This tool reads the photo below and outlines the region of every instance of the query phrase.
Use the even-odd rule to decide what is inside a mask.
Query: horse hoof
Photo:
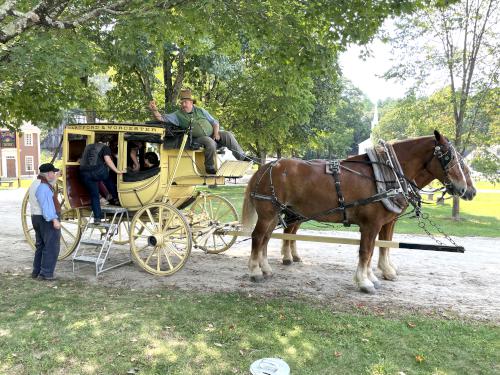
[[[370,287],[362,286],[364,287],[360,287],[360,291],[367,294],[376,294],[376,289],[374,287]]]
[[[283,265],[287,265],[287,266],[292,264],[292,260],[287,259],[283,259]]]
[[[302,261],[300,257],[293,257],[293,262],[301,262]]]
[[[264,279],[269,279],[273,277],[273,274],[271,273],[264,273],[263,275]]]
[[[397,276],[394,272],[394,274],[383,274],[383,278],[386,280],[391,281],[395,281],[397,280]]]
[[[255,276],[251,276],[250,279],[253,282],[257,283],[262,282],[264,281],[264,277],[261,275],[253,275]]]
[[[382,285],[380,281],[376,280],[377,281],[372,281],[374,285],[375,290],[376,289],[380,289]]]

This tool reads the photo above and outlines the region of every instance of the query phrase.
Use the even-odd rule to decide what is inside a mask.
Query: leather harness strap
[[[338,208],[342,211],[343,215],[343,219],[342,221],[344,226],[348,227],[350,224],[347,218],[345,206],[345,200],[341,189],[340,174],[341,167],[340,162],[337,158],[330,163],[330,167],[334,181],[339,204]]]

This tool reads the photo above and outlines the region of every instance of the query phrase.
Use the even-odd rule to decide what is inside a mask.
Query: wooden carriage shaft
[[[314,242],[328,243],[352,245],[360,245],[360,239],[341,237],[332,237],[309,235],[304,235],[281,233],[272,233],[271,238],[286,240],[292,240]],[[451,246],[427,244],[422,244],[381,240],[375,240],[375,247],[399,248],[425,250],[453,252],[463,253],[466,250],[460,246]],[[240,237],[251,237],[252,232],[248,231],[226,230],[220,231],[227,235],[232,235]]]

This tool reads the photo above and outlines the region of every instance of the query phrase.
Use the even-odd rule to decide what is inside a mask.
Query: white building
[[[379,122],[378,107],[377,103],[375,103],[374,114],[371,124],[371,126],[370,137],[367,139],[358,144],[358,154],[362,154],[366,153],[366,149],[372,147],[373,147],[372,141],[371,138],[371,134],[374,128],[378,123]]]

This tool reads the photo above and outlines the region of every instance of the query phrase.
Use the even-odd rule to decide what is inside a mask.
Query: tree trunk
[[[460,220],[460,198],[453,195],[452,217],[452,219],[457,221]]]
[[[266,163],[267,154],[265,150],[259,150],[259,152],[258,154],[261,162],[261,166],[260,164],[259,169]]]
[[[163,52],[163,72],[164,84],[165,108],[171,109],[170,106],[174,104],[175,99],[173,99],[173,92],[172,69],[171,49],[166,46],[165,45]]]
[[[276,150],[276,154],[278,159],[280,159],[282,156],[282,152],[281,147],[278,147]]]

